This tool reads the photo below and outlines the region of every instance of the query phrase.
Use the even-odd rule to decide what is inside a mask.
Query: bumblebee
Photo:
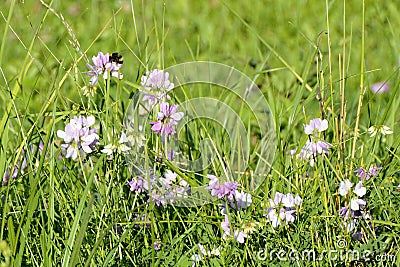
[[[112,53],[109,57],[109,61],[112,62],[116,62],[114,63],[118,64],[122,65],[124,60],[123,56],[117,52]]]

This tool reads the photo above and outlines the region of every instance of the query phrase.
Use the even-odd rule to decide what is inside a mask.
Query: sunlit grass
[[[309,1],[257,1],[253,3],[214,1],[146,1],[142,3],[131,1],[92,1],[86,4],[69,1],[11,1],[1,3],[0,99],[0,175],[16,166],[21,170],[24,157],[28,166],[0,189],[0,263],[10,261],[11,266],[191,266],[194,254],[203,255],[198,244],[204,245],[206,250],[219,249],[219,255],[202,256],[199,266],[348,266],[356,263],[342,258],[335,260],[327,256],[315,261],[301,259],[285,261],[276,256],[278,251],[312,251],[319,254],[332,250],[353,251],[371,251],[372,255],[394,255],[393,259],[364,262],[365,266],[400,266],[398,253],[400,230],[400,197],[399,118],[399,33],[396,27],[400,22],[400,9],[395,3],[364,1],[350,1],[315,2]],[[157,206],[154,202],[146,203],[142,196],[130,191],[126,183],[133,178],[126,157],[117,153],[111,160],[100,151],[105,145],[118,141],[129,106],[145,72],[155,68],[163,69],[179,63],[206,59],[232,66],[248,75],[260,88],[268,103],[273,117],[277,141],[276,150],[272,164],[260,153],[264,145],[252,114],[235,96],[220,88],[200,85],[177,88],[172,96],[174,103],[180,104],[190,98],[211,96],[218,97],[238,111],[248,128],[252,154],[249,166],[266,165],[265,181],[252,194],[253,204],[246,209],[229,213],[232,229],[250,230],[243,245],[232,238],[224,240],[221,222],[225,220],[216,201],[199,207]],[[200,140],[210,137],[218,156],[211,167],[196,174],[175,169],[183,179],[208,185],[207,174],[222,174],[232,148],[227,142],[227,132],[217,123],[205,119],[191,121],[178,135],[182,152],[194,159],[200,156]],[[359,242],[346,229],[338,212],[346,201],[338,192],[340,182],[348,178],[355,184],[359,181],[353,172],[360,167],[368,168],[372,165],[383,167],[378,175],[367,181],[366,208],[371,215],[371,225],[364,221],[358,226],[365,235]],[[74,115],[95,115],[100,137],[100,148],[89,157],[73,160],[60,157],[62,140],[56,135]],[[86,64],[100,51],[111,53],[117,51],[124,56],[123,79],[101,80],[93,97],[86,97],[82,88],[89,86]],[[290,156],[290,149],[300,151],[309,138],[302,127],[314,118],[328,119],[329,127],[319,137],[332,144],[328,154],[316,157],[314,166]],[[293,223],[274,228],[266,216],[269,200],[277,192],[297,194],[303,199]],[[146,162],[152,162],[162,143],[154,135],[149,143],[151,148],[143,153]],[[371,85],[382,80],[389,84],[388,94],[372,94]],[[240,183],[247,185],[252,174],[250,169],[240,175]],[[386,135],[378,131],[387,125],[394,133]],[[377,132],[373,137],[368,130],[372,125]],[[161,168],[166,169],[175,167],[166,163]],[[40,142],[44,144],[43,152],[39,150]],[[224,120],[228,115],[217,114]],[[261,249],[266,256],[260,258]]]

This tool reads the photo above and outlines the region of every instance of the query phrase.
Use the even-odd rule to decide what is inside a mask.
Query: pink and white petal
[[[95,122],[95,117],[92,115],[91,115],[87,117],[87,125],[85,126],[89,127],[92,126]]]
[[[321,132],[324,131],[328,129],[328,122],[325,118],[324,120],[322,120],[319,128],[317,129]]]
[[[66,133],[64,131],[60,130],[57,131],[57,136],[60,138],[64,139],[66,135]]]
[[[83,151],[89,154],[90,153],[93,151],[89,146],[85,145],[82,146]]]
[[[175,112],[177,113],[173,113],[171,116],[171,118],[175,120],[175,121],[179,121],[184,117],[184,113],[182,112]]]

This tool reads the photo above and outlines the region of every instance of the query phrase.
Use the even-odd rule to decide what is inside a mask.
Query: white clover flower
[[[374,125],[375,126],[371,126],[368,130],[370,137],[374,137],[377,133],[379,133],[383,135],[388,135],[393,134],[393,132],[389,127],[384,125],[380,126]]]
[[[111,156],[116,148],[113,144],[111,144],[104,146],[104,148],[100,151],[103,153],[107,155],[107,156]]]
[[[218,256],[220,255],[220,251],[219,248],[215,248],[215,246],[212,250],[208,250],[200,243],[196,244],[198,245],[200,252],[203,256],[211,257],[212,256]]]
[[[122,154],[132,149],[125,144],[129,142],[129,138],[127,138],[125,133],[123,131],[118,142],[114,144],[108,144],[100,151],[110,157],[116,152],[120,154]]]

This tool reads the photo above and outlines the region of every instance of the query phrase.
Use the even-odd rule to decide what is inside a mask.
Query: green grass
[[[69,1],[9,1],[0,3],[0,34],[0,175],[12,166],[21,166],[23,157],[27,157],[28,168],[0,190],[0,265],[23,266],[191,266],[193,254],[201,253],[197,244],[202,243],[208,251],[219,246],[220,256],[205,257],[199,264],[204,266],[354,266],[359,263],[327,256],[315,261],[300,260],[288,261],[279,260],[275,251],[314,251],[320,255],[332,250],[365,252],[370,250],[375,255],[393,255],[393,260],[361,262],[366,266],[400,266],[399,248],[400,244],[400,199],[399,114],[400,108],[399,90],[400,24],[400,7],[390,1],[255,1],[251,4],[240,1],[91,1],[86,4]],[[133,178],[125,156],[117,154],[111,161],[98,150],[88,159],[59,159],[61,140],[56,134],[73,115],[94,115],[99,129],[101,147],[118,140],[127,110],[146,70],[161,69],[189,61],[212,61],[232,66],[252,79],[260,88],[270,108],[277,139],[276,150],[271,164],[262,152],[265,145],[254,115],[236,96],[217,86],[197,84],[174,89],[173,102],[179,104],[196,97],[214,97],[236,110],[248,131],[250,143],[250,167],[236,177],[242,184],[251,185],[252,170],[257,166],[265,170],[263,183],[254,191],[247,185],[244,189],[252,192],[253,203],[247,210],[230,212],[229,217],[233,229],[242,229],[251,222],[257,225],[244,244],[222,238],[221,222],[225,219],[219,210],[218,201],[197,207],[156,206],[154,202],[145,203],[143,197],[130,191],[126,183]],[[241,147],[240,142],[229,144],[226,130],[213,120],[200,119],[189,122],[178,135],[182,152],[192,159],[200,158],[201,140],[210,138],[217,156],[209,167],[195,173],[179,170],[173,163],[153,164],[155,169],[172,169],[190,183],[207,184],[206,174],[222,175],[233,150]],[[361,243],[345,230],[338,211],[345,201],[338,193],[339,183],[345,179],[358,182],[353,170],[371,165],[382,166],[380,173],[367,182],[367,210],[371,213],[374,232],[364,220],[360,227],[366,234]],[[119,52],[124,55],[123,80],[102,81],[94,97],[85,97],[81,89],[88,84],[86,62],[99,52]],[[333,145],[327,157],[318,157],[313,169],[308,163],[291,159],[289,151],[307,143],[302,125],[317,117],[328,119],[329,127],[322,137]],[[304,199],[294,223],[273,229],[264,215],[276,191],[297,194]],[[160,139],[153,134],[141,156],[145,163],[153,162],[154,155],[162,150]],[[381,95],[371,94],[370,85],[380,81],[388,81],[391,91]],[[388,125],[394,134],[370,136],[367,130],[372,125]],[[146,220],[138,223],[133,218],[146,215]],[[223,121],[229,116],[222,113],[215,116]],[[37,150],[40,142],[45,143],[44,152]],[[257,255],[262,249],[265,253],[265,261]],[[161,244],[161,249],[154,250],[154,242]],[[338,242],[346,240],[345,248],[338,246]],[[151,129],[147,124],[146,134],[150,135]]]

